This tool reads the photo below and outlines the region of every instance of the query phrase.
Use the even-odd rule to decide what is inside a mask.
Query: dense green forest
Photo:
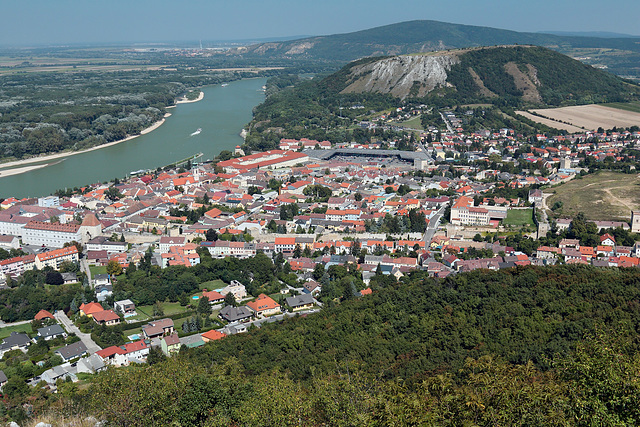
[[[422,272],[413,273],[397,283],[387,277],[374,280],[372,295],[347,299],[312,316],[292,318],[189,350],[169,360],[154,352],[150,365],[109,370],[94,377],[88,390],[62,383],[59,395],[47,395],[37,390],[11,387],[5,406],[13,418],[25,417],[20,402],[29,395],[38,415],[52,410],[65,416],[92,415],[119,425],[152,425],[176,423],[180,425],[638,425],[640,413],[636,403],[640,397],[640,340],[636,339],[640,324],[640,270],[584,266],[558,266],[545,268],[525,267],[496,271],[481,270],[440,280],[426,278]]]
[[[552,106],[612,102],[619,100],[623,102],[636,99],[640,91],[637,86],[627,83],[615,76],[548,49],[537,47],[515,47],[486,48],[465,52],[459,56],[460,62],[451,68],[448,82],[455,86],[455,90],[448,90],[444,92],[436,92],[427,97],[434,102],[441,93],[446,93],[448,97],[462,103],[471,103],[479,100],[478,88],[469,72],[469,68],[473,69],[478,75],[487,89],[499,96],[498,100],[485,99],[487,101],[512,106],[523,105],[523,91],[517,88],[513,76],[504,71],[507,63],[517,64],[520,72],[531,77],[532,81],[538,80],[537,89],[542,103]],[[527,65],[533,65],[536,75],[527,71]]]
[[[19,159],[24,157],[67,150],[78,150],[125,138],[138,133],[163,117],[167,106],[174,105],[176,98],[191,88],[234,80],[250,76],[276,74],[280,71],[242,72],[227,72],[203,71],[196,69],[120,71],[88,71],[64,73],[14,73],[0,76],[0,159]]]

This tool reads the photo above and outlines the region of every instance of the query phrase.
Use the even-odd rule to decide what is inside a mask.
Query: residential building
[[[101,304],[100,304],[96,302],[91,302],[89,303],[83,303],[79,308],[81,315],[86,316],[92,317],[94,314],[99,312],[104,311],[104,309]]]
[[[76,365],[78,373],[86,373],[93,374],[107,369],[101,357],[97,354],[93,354],[88,357],[84,357],[79,360]]]
[[[312,308],[315,304],[315,300],[311,294],[303,293],[303,294],[286,298],[285,300],[287,305],[291,307],[295,311]]]
[[[144,336],[148,339],[160,337],[164,335],[170,334],[175,332],[173,319],[166,318],[150,322],[146,325],[142,327],[142,331]]]
[[[11,332],[10,336],[3,339],[2,344],[0,344],[0,358],[4,357],[4,354],[9,351],[18,349],[26,353],[27,349],[32,342],[28,335],[24,333]]]
[[[112,346],[99,351],[96,354],[101,357],[105,364],[115,366],[127,366],[132,362],[137,363],[146,361],[146,357],[148,356],[150,345],[145,339],[120,346]]]
[[[201,334],[202,339],[205,343],[211,341],[218,340],[223,338],[227,335],[223,333],[213,329],[208,331]]]
[[[110,326],[116,325],[120,323],[120,318],[117,313],[112,310],[104,310],[93,314],[93,319],[96,323],[105,325]]]
[[[256,317],[264,316],[268,316],[276,314],[281,313],[281,309],[280,305],[271,298],[265,294],[260,294],[255,300],[250,302],[246,304],[249,309],[253,312]]]
[[[43,269],[46,267],[50,267],[56,270],[58,270],[61,264],[66,261],[76,263],[79,261],[78,250],[74,245],[37,254],[35,257],[36,268]]]
[[[62,358],[65,363],[73,359],[81,357],[87,354],[87,347],[82,341],[78,341],[74,343],[61,348],[55,351],[55,354],[57,354]]]
[[[253,316],[253,312],[245,306],[234,307],[232,306],[226,306],[220,310],[219,315],[220,318],[228,322],[245,322],[250,320]]]
[[[47,341],[59,337],[66,337],[67,335],[64,329],[58,324],[55,324],[50,326],[39,328],[37,332],[37,338],[41,338]]]
[[[130,314],[132,314],[136,312],[135,308],[135,304],[130,300],[127,299],[123,300],[114,302],[114,309],[125,315]]]
[[[160,339],[161,347],[162,352],[166,355],[169,356],[174,353],[180,352],[181,343],[177,333],[172,333],[172,334],[165,336]]]
[[[160,239],[159,245],[160,253],[163,254],[168,253],[171,247],[184,246],[186,242],[186,238],[177,236],[178,237],[162,236]]]
[[[237,302],[247,297],[245,286],[241,283],[235,280],[232,280],[231,283],[221,290],[220,292],[224,297],[229,293],[233,294]]]

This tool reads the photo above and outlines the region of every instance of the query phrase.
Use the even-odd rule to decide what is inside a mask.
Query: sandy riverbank
[[[176,100],[176,104],[190,103],[197,102],[203,99],[204,97],[204,92],[202,91],[200,91],[198,98],[197,98],[193,100],[189,100],[185,97],[182,98],[177,101]]]
[[[45,163],[47,164],[42,164],[38,165],[21,167],[17,168],[14,168],[6,170],[0,170],[0,178],[23,173],[38,169],[49,166],[51,164],[49,163]]]
[[[48,166],[55,160],[66,158],[71,156],[88,152],[108,147],[137,138],[138,136],[148,134],[162,125],[167,117],[171,116],[171,113],[165,113],[163,119],[142,130],[139,135],[133,135],[123,139],[100,145],[83,150],[72,152],[66,152],[49,155],[35,157],[27,159],[4,163],[0,163],[0,177],[4,177],[23,173]],[[26,166],[34,163],[43,163],[38,165]]]

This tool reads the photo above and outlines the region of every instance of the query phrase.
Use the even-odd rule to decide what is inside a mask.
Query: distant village
[[[0,203],[0,248],[27,253],[0,261],[0,287],[7,293],[19,277],[31,269],[58,271],[69,262],[79,266],[96,298],[80,304],[77,311],[99,325],[118,325],[136,313],[136,300],[110,301],[116,274],[90,274],[93,268],[117,265],[124,272],[151,254],[151,264],[161,267],[198,265],[205,251],[213,258],[251,258],[260,252],[272,259],[281,254],[299,280],[297,288],[283,283],[287,309],[268,294],[248,295],[244,285],[235,280],[218,289],[203,290],[199,296],[219,310],[220,324],[196,335],[177,329],[172,318],[151,319],[126,345],[101,348],[62,312],[41,311],[34,319],[44,323],[35,336],[15,331],[1,341],[0,356],[17,349],[24,351],[39,341],[74,335],[80,339],[54,350],[64,363],[46,371],[33,382],[45,381],[53,388],[58,379],[99,371],[109,365],[118,366],[144,362],[154,346],[169,356],[183,346],[194,347],[294,313],[311,313],[321,309],[322,284],[312,275],[318,266],[342,265],[357,269],[366,287],[357,292],[361,298],[372,292],[368,285],[375,275],[389,275],[399,279],[417,269],[437,278],[477,269],[497,269],[560,263],[577,263],[597,266],[638,267],[640,260],[640,241],[632,245],[620,243],[612,233],[602,233],[596,245],[582,245],[578,239],[562,238],[556,246],[539,245],[526,252],[501,236],[517,233],[534,242],[551,230],[567,230],[573,218],[547,219],[543,186],[565,183],[579,175],[586,159],[597,162],[623,160],[622,150],[639,145],[640,132],[589,132],[579,135],[549,137],[537,134],[534,147],[510,129],[464,133],[454,112],[446,114],[447,132],[432,128],[420,132],[412,151],[397,150],[395,141],[335,144],[328,141],[281,139],[279,149],[247,155],[238,146],[231,158],[213,163],[190,163],[170,169],[137,174],[124,181],[88,186],[71,195],[21,199],[7,198]],[[640,233],[640,212],[629,212],[629,222],[595,221],[598,230],[620,229]],[[521,190],[522,197],[495,196],[501,189]],[[79,282],[76,273],[64,272],[60,284]],[[511,215],[530,216],[531,222],[510,222]],[[390,126],[377,121],[360,123],[362,127]],[[230,293],[238,306],[223,303]],[[8,379],[0,370],[0,386]]]

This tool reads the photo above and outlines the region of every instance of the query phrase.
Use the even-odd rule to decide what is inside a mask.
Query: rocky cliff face
[[[448,85],[447,80],[447,74],[452,65],[459,63],[458,57],[454,54],[445,54],[443,55],[407,55],[388,58],[367,64],[355,66],[351,69],[352,77],[348,85],[342,92],[346,93],[357,92],[372,92],[389,93],[400,98],[405,98],[410,95],[422,97],[435,88]]]

